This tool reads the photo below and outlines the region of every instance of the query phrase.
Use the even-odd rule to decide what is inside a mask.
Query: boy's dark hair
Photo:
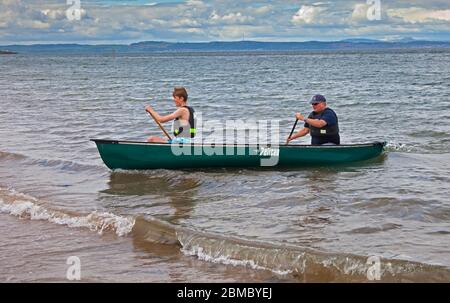
[[[187,90],[183,87],[175,87],[173,93],[173,97],[183,97],[185,102],[187,102],[188,99],[188,95]]]

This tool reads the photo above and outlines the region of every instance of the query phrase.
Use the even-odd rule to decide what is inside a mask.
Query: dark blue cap
[[[311,100],[310,102],[311,104],[315,103],[326,102],[326,100],[324,96],[319,94],[318,95],[314,95]]]

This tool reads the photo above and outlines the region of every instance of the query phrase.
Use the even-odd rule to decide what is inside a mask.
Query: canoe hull
[[[140,142],[107,140],[94,140],[105,165],[111,169],[171,169],[194,168],[223,167],[286,167],[341,164],[363,161],[379,156],[383,152],[384,142],[379,142],[364,144],[328,146],[294,145],[284,145],[269,147],[265,147],[254,145],[176,145]]]

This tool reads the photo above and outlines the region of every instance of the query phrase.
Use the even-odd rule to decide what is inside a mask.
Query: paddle
[[[147,112],[154,120],[158,125],[160,128],[168,138],[170,140],[172,140],[171,136],[170,136],[158,120],[149,112]]]
[[[292,129],[288,138],[289,139],[292,135],[295,129],[298,122],[298,120],[297,118]],[[290,142],[287,140],[286,143],[286,145]]]

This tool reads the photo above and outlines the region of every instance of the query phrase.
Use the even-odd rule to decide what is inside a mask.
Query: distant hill
[[[26,53],[101,53],[109,53],[113,54],[124,53],[149,53],[172,52],[215,52],[266,51],[270,52],[285,51],[309,51],[332,50],[358,50],[408,48],[450,48],[450,42],[430,41],[422,41],[409,38],[404,38],[396,41],[383,41],[367,39],[350,39],[326,42],[322,41],[292,42],[266,42],[246,41],[224,42],[187,42],[177,43],[158,41],[148,41],[130,44],[131,45],[92,45],[70,44],[47,44],[25,45],[11,45],[3,47],[11,51]]]
[[[354,39],[349,39],[341,40],[341,42],[358,43],[378,43],[381,41],[372,39],[356,38],[352,38]]]

